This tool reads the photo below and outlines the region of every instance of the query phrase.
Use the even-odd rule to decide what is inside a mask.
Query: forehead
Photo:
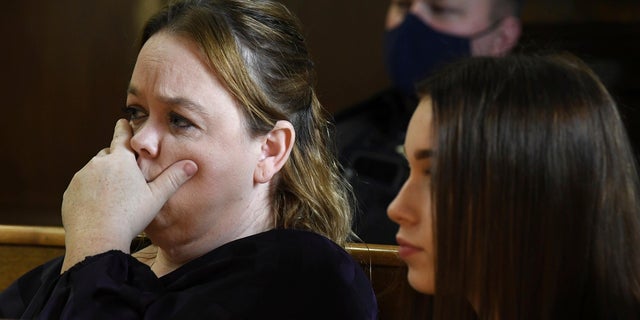
[[[488,18],[491,12],[492,6],[495,0],[414,0],[417,1],[421,1],[434,6],[445,8],[453,8],[465,12],[469,17]]]
[[[138,56],[134,70],[134,77],[137,71],[145,71],[147,76],[164,76],[168,78],[174,78],[178,82],[182,82],[194,77],[209,81],[216,80],[212,70],[207,62],[204,55],[195,43],[186,38],[174,35],[165,32],[161,32],[152,36],[143,46]]]
[[[465,7],[490,7],[494,0],[413,0],[416,1],[421,1],[425,2],[429,4],[440,5],[453,5]]]
[[[411,119],[408,129],[405,141],[405,147],[407,152],[410,153],[420,149],[433,149],[433,129],[432,108],[431,99],[427,97],[422,98]]]
[[[473,34],[485,29],[490,25],[492,18],[492,4],[494,0],[413,0],[416,2],[422,2],[424,5],[415,6],[415,14],[428,24],[441,31],[453,34],[465,36]]]
[[[153,35],[145,44],[138,55],[130,83],[130,94],[133,88],[136,96],[147,100],[184,106],[199,106],[204,114],[221,116],[233,114],[235,120],[237,114],[241,112],[237,101],[223,82],[220,81],[205,55],[197,44],[188,38],[164,32]]]
[[[144,93],[168,97],[176,97],[185,96],[197,100],[220,99],[230,99],[230,94],[223,83],[219,80],[205,55],[196,43],[187,38],[165,32],[161,32],[154,35],[145,43],[138,56],[131,79],[131,85]],[[199,101],[206,105],[204,101]]]

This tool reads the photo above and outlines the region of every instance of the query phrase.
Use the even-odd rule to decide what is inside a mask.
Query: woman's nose
[[[130,142],[132,149],[136,152],[138,156],[154,158],[158,155],[160,147],[161,136],[160,131],[151,124],[147,122],[139,127],[134,129],[134,134]]]
[[[393,200],[389,205],[387,209],[387,214],[390,219],[396,223],[400,225],[404,224],[413,223],[416,221],[416,216],[411,202],[414,197],[411,196],[411,189],[409,183],[405,181],[405,183],[399,192]]]

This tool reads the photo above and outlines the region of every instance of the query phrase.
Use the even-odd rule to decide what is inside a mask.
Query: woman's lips
[[[399,256],[404,260],[408,258],[412,255],[421,251],[423,250],[419,247],[415,246],[405,240],[401,239],[402,238],[397,238],[397,242],[399,246],[398,253]]]

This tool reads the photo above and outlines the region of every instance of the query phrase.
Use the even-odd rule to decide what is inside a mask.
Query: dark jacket
[[[406,159],[402,153],[407,126],[417,105],[417,98],[407,96],[396,90],[390,88],[355,106],[334,115],[338,156],[346,175],[353,187],[358,206],[353,229],[360,238],[366,243],[394,244],[397,227],[386,215],[386,209],[397,194],[408,176],[409,170]]]
[[[328,239],[310,232],[287,230],[273,230],[228,243],[186,264],[165,276],[157,278],[150,268],[129,255],[119,251],[112,251],[89,257],[60,275],[62,258],[55,259],[35,269],[22,277],[0,294],[0,318],[75,319],[377,319],[377,305],[371,284],[361,267],[346,251]]]

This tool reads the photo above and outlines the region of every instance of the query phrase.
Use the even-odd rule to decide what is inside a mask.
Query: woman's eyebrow
[[[138,96],[138,92],[137,88],[136,88],[130,84],[127,88],[127,94],[131,94],[135,96]]]
[[[196,113],[206,116],[209,114],[205,108],[192,100],[185,97],[178,97],[162,96],[158,98],[164,103],[173,106],[179,106]],[[138,89],[130,85],[127,90],[127,93],[135,96],[139,95]]]
[[[159,98],[165,103],[172,106],[179,106],[188,110],[192,112],[207,116],[209,115],[207,111],[204,107],[197,103],[192,100],[185,97],[170,97],[164,96]]]
[[[414,158],[418,160],[429,158],[433,156],[433,151],[430,149],[421,149],[414,152]]]

